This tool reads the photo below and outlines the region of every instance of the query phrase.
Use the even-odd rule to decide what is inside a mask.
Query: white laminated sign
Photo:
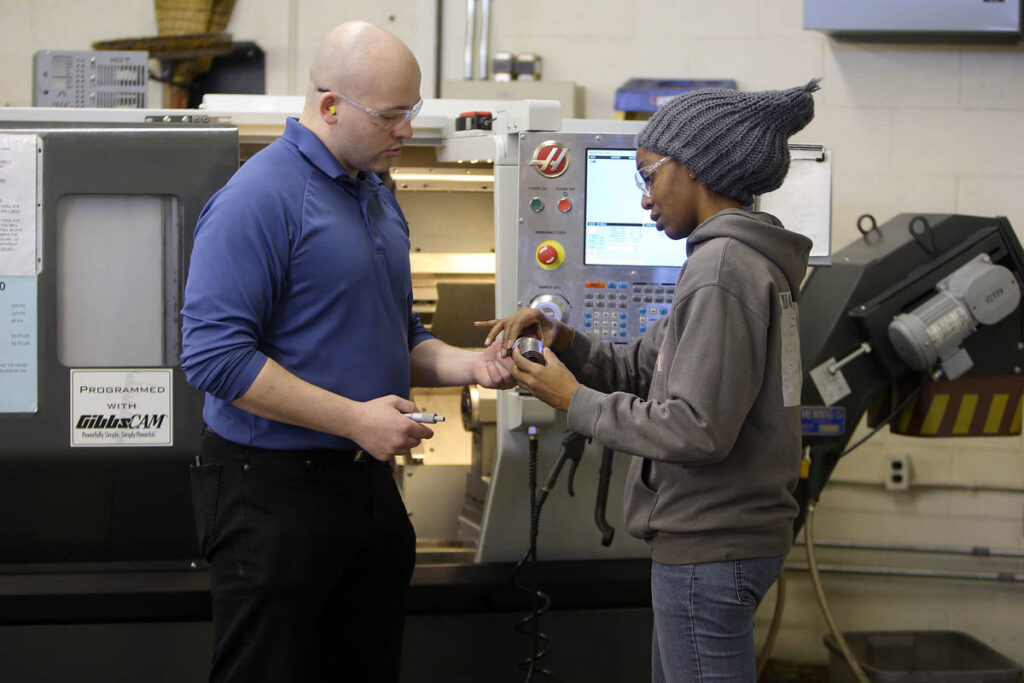
[[[37,158],[38,136],[21,134],[0,134],[0,276],[35,276],[37,272],[36,252],[37,242]]]
[[[103,370],[71,369],[71,447],[109,446],[173,446],[173,418],[172,373],[171,369]]]

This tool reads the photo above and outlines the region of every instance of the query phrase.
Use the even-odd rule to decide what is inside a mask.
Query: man
[[[686,239],[688,257],[679,274],[670,314],[648,327],[644,337],[626,346],[583,335],[527,307],[503,320],[477,323],[492,328],[485,342],[505,347],[525,332],[543,338],[545,364],[530,363],[516,349],[514,377],[535,397],[565,412],[571,430],[634,456],[626,482],[624,514],[627,531],[649,543],[652,559],[652,683],[756,680],[752,614],[775,579],[791,546],[800,453],[800,368],[797,303],[811,245],[809,238],[786,230],[774,215],[746,210],[756,196],[781,186],[789,169],[788,138],[812,121],[817,80],[803,86],[774,91],[700,90],[674,98],[659,109],[637,137],[637,183],[643,195],[641,205],[670,240]]]
[[[183,311],[183,367],[190,384],[206,392],[204,416],[207,427],[191,475],[200,549],[210,562],[215,640],[211,681],[398,681],[404,594],[415,560],[415,535],[392,477],[391,459],[432,436],[431,429],[403,415],[417,408],[408,398],[410,382],[431,386],[477,383],[500,389],[514,384],[494,349],[480,353],[448,346],[430,335],[412,311],[408,227],[398,205],[379,180],[412,134],[411,121],[420,108],[420,71],[414,55],[397,37],[363,21],[342,24],[328,35],[314,58],[301,118],[288,120],[282,137],[250,159],[204,209],[197,224]]]

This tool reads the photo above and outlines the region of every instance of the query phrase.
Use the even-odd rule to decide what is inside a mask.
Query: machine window
[[[176,365],[179,345],[174,318],[180,308],[179,259],[181,222],[178,197],[155,195],[65,195],[57,201],[56,269],[57,303],[57,346],[59,362],[68,367],[136,367]]]

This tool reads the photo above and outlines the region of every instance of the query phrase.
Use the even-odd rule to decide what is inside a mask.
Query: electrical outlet
[[[883,475],[884,486],[886,490],[895,491],[905,491],[910,489],[911,480],[910,463],[910,459],[908,455],[894,455],[886,457]]]

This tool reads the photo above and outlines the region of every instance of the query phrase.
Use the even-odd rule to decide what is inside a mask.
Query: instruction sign
[[[38,344],[37,321],[37,277],[10,277],[0,276],[0,413],[36,413],[38,409]]]
[[[22,134],[0,134],[0,276],[36,276],[37,216],[37,158],[38,136]]]
[[[104,446],[173,446],[172,404],[172,371],[168,369],[108,370],[89,370],[71,369],[71,447]]]

